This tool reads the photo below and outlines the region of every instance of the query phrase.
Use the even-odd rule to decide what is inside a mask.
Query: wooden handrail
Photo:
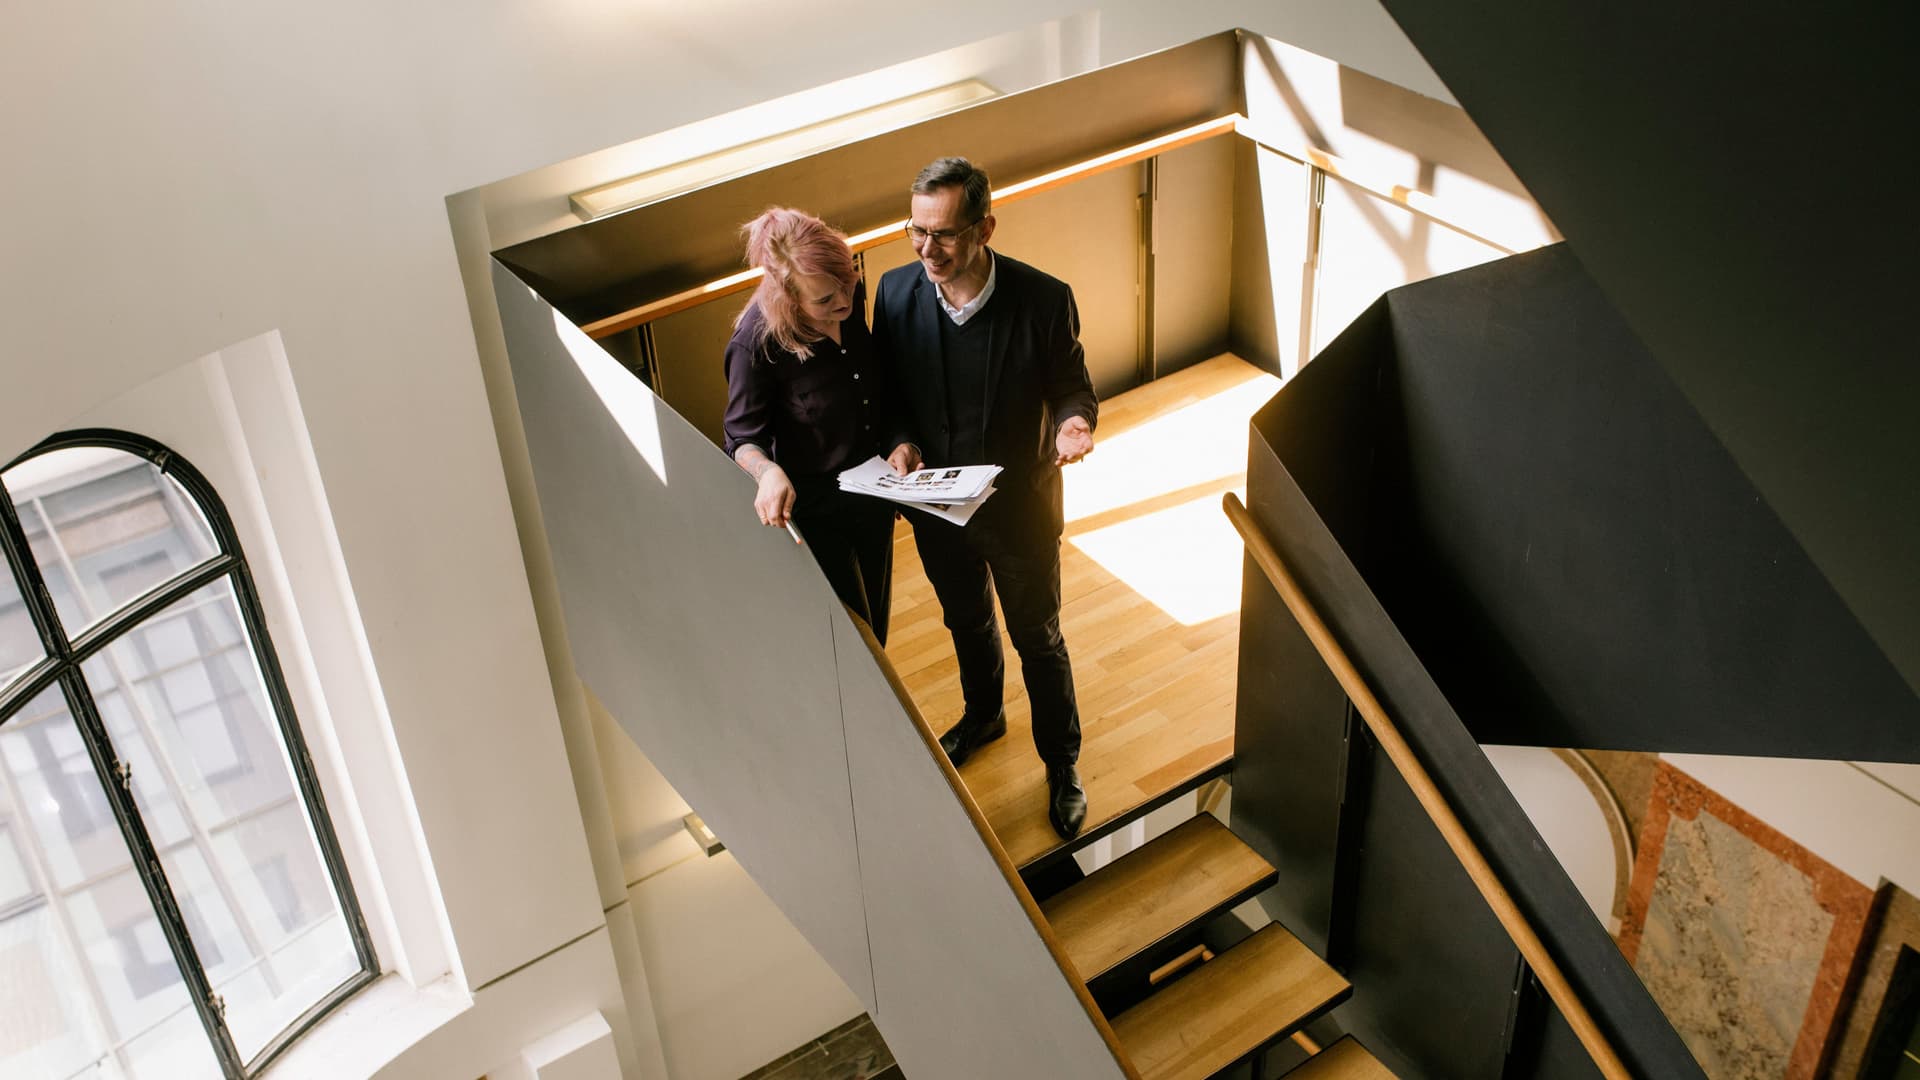
[[[989,823],[957,772],[884,650],[864,620],[848,613],[896,696],[982,840],[1047,950],[1055,961],[1127,1080],[1142,1080],[1140,1074],[1122,1050],[1113,1028],[1091,995],[1090,990],[1066,952]]]
[[[1285,603],[1440,833],[1604,1077],[1610,1080],[1632,1080],[1632,1076],[1595,1021],[1429,775],[1290,573],[1252,515],[1233,493],[1224,495],[1224,509],[1241,535],[1247,549]]]
[[[991,192],[991,201],[1000,206],[1049,191],[1069,183],[1131,164],[1188,145],[1235,132],[1239,114],[1230,114],[1076,163]],[[756,286],[763,273],[758,268],[738,272],[583,325],[582,331],[597,340]],[[848,237],[853,251],[861,252],[900,238],[908,221],[902,218]]]

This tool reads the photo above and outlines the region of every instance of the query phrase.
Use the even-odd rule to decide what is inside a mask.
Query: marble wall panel
[[[1653,780],[1620,946],[1706,1072],[1713,1080],[1811,1080],[1819,1071],[1862,936],[1871,899],[1870,890],[1682,772],[1662,762]]]

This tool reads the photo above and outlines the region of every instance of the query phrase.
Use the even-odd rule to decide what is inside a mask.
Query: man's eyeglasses
[[[916,246],[931,244],[943,247],[951,246],[963,236],[981,223],[983,217],[958,229],[950,230],[927,230],[909,222],[905,227],[905,232],[910,242]]]

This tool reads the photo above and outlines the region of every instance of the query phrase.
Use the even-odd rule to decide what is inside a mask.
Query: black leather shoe
[[[1087,799],[1074,764],[1047,766],[1047,778],[1049,789],[1049,819],[1056,832],[1064,839],[1072,839],[1081,831],[1087,812]]]
[[[1003,711],[996,714],[992,720],[976,722],[964,718],[938,740],[942,749],[956,768],[960,767],[975,751],[986,744],[1002,737],[1006,731],[1006,719]]]

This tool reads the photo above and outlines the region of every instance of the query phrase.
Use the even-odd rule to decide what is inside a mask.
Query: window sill
[[[387,974],[344,1002],[291,1046],[260,1075],[268,1080],[295,1080],[306,1078],[372,1077],[395,1058],[471,1008],[474,999],[458,987],[451,974],[417,989],[397,974]]]

